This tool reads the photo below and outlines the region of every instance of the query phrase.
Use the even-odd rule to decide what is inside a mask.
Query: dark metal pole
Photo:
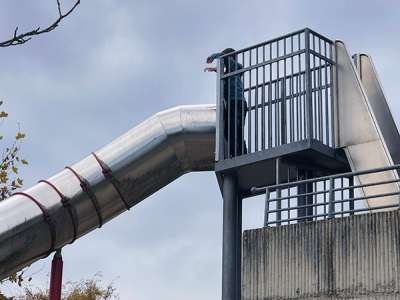
[[[353,199],[354,197],[354,178],[355,177],[351,176],[348,178],[349,182],[349,199]],[[349,203],[349,210],[352,211],[354,210],[354,200],[350,200]],[[354,212],[351,212],[350,215],[354,215]]]
[[[299,222],[312,221],[313,209],[313,207],[308,207],[304,208],[299,208],[297,211],[298,217],[312,216],[309,218],[300,220]],[[311,193],[313,190],[313,183],[303,183],[298,185],[297,190],[298,188],[298,194],[302,194]],[[305,195],[307,196],[302,196],[298,197],[298,206],[310,205],[313,204],[313,196],[311,195]],[[308,179],[313,177],[311,171],[301,170],[299,170],[299,175],[304,179]]]
[[[223,188],[223,242],[222,265],[222,300],[240,300],[241,256],[241,200],[238,196],[237,182],[234,176],[230,174],[226,174],[224,177]]]
[[[242,197],[238,193],[236,202],[237,206],[237,222],[235,228],[236,226],[236,247],[235,245],[236,253],[236,289],[236,300],[241,300],[241,270],[242,248]]]
[[[312,97],[312,77],[311,79],[312,73],[310,67],[310,30],[305,28],[305,78],[306,84],[305,88],[306,96],[305,102],[306,108],[305,114],[306,122],[306,131],[307,135],[306,136],[308,140],[313,139],[313,130]]]
[[[281,163],[280,158],[277,158],[276,161],[276,185],[280,184],[280,173]],[[280,226],[281,224],[281,211],[279,211],[276,214],[277,226]],[[276,201],[276,208],[279,210],[282,208],[281,200],[277,200],[279,201]],[[276,198],[280,198],[281,196],[281,190],[282,189],[278,188],[276,190]]]
[[[334,201],[335,201],[334,197],[335,195],[333,190],[334,188],[334,180],[335,179],[331,178],[329,180],[329,186],[328,211],[328,219],[334,218],[335,209],[335,205]]]
[[[61,253],[61,249],[58,249],[55,253],[52,263],[50,282],[49,297],[50,300],[59,300],[61,299],[62,289],[62,282],[63,266],[63,262]]]

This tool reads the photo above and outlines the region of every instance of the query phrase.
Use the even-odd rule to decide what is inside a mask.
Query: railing
[[[300,222],[313,221],[342,217],[374,211],[400,208],[400,197],[399,179],[398,175],[400,168],[400,164],[388,167],[356,172],[351,172],[340,174],[279,184],[266,187],[252,189],[252,194],[265,194],[265,211],[264,226],[275,226],[286,225]],[[383,176],[375,176],[379,174]]]
[[[218,160],[230,158],[277,147],[286,144],[309,139],[315,139],[328,146],[333,146],[333,81],[334,75],[333,42],[310,29],[304,29],[260,44],[227,54],[221,57],[219,61],[218,100],[219,120],[218,129]]]

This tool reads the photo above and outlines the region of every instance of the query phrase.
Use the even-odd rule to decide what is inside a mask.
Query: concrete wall
[[[243,238],[243,265],[242,300],[256,299],[366,299],[400,299],[400,215],[398,211],[369,214],[318,222],[245,231]]]

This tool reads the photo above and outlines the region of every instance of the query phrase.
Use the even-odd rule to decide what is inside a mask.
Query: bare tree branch
[[[77,0],[73,6],[67,12],[63,14],[62,11],[60,0],[57,0],[57,6],[59,15],[55,22],[43,29],[40,27],[24,33],[18,34],[18,26],[14,31],[13,37],[6,41],[0,42],[0,47],[7,47],[19,45],[23,44],[27,42],[32,39],[32,37],[53,31],[55,29],[56,29],[63,19],[69,16],[76,8],[80,4],[81,0]]]

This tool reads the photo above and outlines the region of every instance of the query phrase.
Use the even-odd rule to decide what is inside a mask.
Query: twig
[[[81,0],[77,0],[73,6],[64,14],[62,12],[60,0],[57,0],[57,6],[59,15],[55,22],[42,30],[40,26],[28,32],[18,34],[18,26],[14,31],[13,37],[6,41],[0,42],[0,47],[7,47],[19,45],[23,44],[27,42],[32,39],[32,37],[53,31],[59,25],[62,20],[70,15],[76,8],[80,4]]]

